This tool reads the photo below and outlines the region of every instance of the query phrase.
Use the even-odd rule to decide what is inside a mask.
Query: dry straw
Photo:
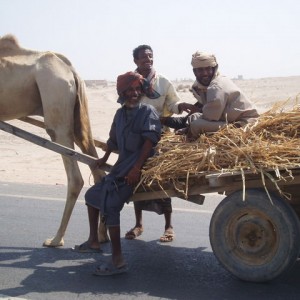
[[[191,142],[187,142],[183,136],[179,136],[172,133],[163,136],[157,147],[157,155],[149,159],[146,163],[142,172],[141,180],[138,186],[158,187],[163,190],[164,184],[171,182],[176,190],[180,190],[186,198],[192,177],[204,176],[212,173],[241,172],[242,177],[245,171],[260,174],[262,175],[262,181],[266,175],[272,180],[275,185],[277,180],[282,179],[279,170],[289,170],[300,167],[300,107],[297,103],[287,110],[289,106],[287,102],[275,104],[271,109],[260,116],[255,124],[244,128],[236,128],[230,124],[213,134],[202,134],[197,141]],[[271,178],[269,172],[271,170],[275,171],[277,178]],[[291,177],[292,172],[288,171]]]

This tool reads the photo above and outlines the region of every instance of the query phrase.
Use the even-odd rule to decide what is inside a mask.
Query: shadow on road
[[[51,293],[53,298],[63,292],[71,293],[75,297],[84,294],[86,298],[95,296],[116,295],[144,296],[172,299],[234,299],[238,298],[243,299],[262,299],[274,294],[273,299],[282,299],[288,291],[289,299],[297,299],[292,296],[300,294],[300,288],[297,284],[300,273],[300,266],[299,261],[291,272],[283,278],[264,284],[247,283],[234,278],[220,266],[211,252],[206,252],[204,248],[196,248],[172,247],[167,244],[161,244],[157,241],[146,242],[141,240],[128,241],[122,239],[122,246],[130,268],[129,273],[107,277],[95,277],[92,273],[97,264],[110,258],[110,244],[103,245],[104,254],[85,254],[77,253],[70,249],[62,248],[58,249],[46,248],[20,248],[0,247],[1,261],[0,265],[2,269],[12,268],[16,269],[14,276],[24,276],[20,286],[1,290],[1,294],[17,297],[33,292],[40,295],[40,299],[48,299],[47,294]]]

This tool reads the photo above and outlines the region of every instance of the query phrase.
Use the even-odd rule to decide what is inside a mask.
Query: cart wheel
[[[245,194],[245,201],[243,201],[243,191],[238,191],[226,197],[216,208],[211,219],[210,226],[210,242],[215,255],[224,268],[240,279],[247,281],[258,282],[263,282],[272,280],[285,272],[294,264],[298,257],[300,250],[300,227],[297,215],[289,205],[280,197],[271,194],[273,205],[264,190],[260,189],[248,189]]]

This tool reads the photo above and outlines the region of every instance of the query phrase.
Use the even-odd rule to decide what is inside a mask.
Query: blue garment
[[[102,181],[96,184],[88,190],[85,196],[86,204],[99,209],[105,220],[107,226],[120,226],[120,212],[125,204],[132,195],[134,187],[126,184],[124,179],[139,157],[141,153],[142,147],[146,139],[151,140],[155,146],[160,139],[161,127],[160,121],[156,110],[150,105],[140,103],[137,107],[129,109],[124,106],[118,109],[114,117],[107,142],[108,148],[114,151],[118,151],[119,155],[118,160],[112,168],[110,174],[104,177]],[[152,155],[155,153],[152,150]]]

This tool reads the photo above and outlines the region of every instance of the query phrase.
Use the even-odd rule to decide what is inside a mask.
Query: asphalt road
[[[300,299],[300,262],[286,275],[269,283],[263,284],[244,282],[235,278],[219,265],[210,247],[208,231],[211,214],[222,197],[217,195],[207,195],[203,206],[191,204],[179,199],[173,199],[173,223],[176,234],[175,242],[164,244],[159,243],[158,238],[163,232],[164,218],[150,212],[144,212],[144,233],[139,239],[132,241],[122,239],[123,251],[130,268],[128,273],[111,277],[96,277],[91,274],[97,264],[110,258],[110,243],[103,245],[104,254],[79,254],[71,250],[73,246],[86,240],[88,231],[87,216],[82,194],[76,205],[65,238],[65,245],[57,249],[42,247],[43,240],[54,235],[60,221],[64,205],[65,186],[55,186],[0,183],[0,299],[47,299],[51,300],[64,299],[205,299]],[[126,205],[121,214],[122,235],[134,225],[133,205]]]

